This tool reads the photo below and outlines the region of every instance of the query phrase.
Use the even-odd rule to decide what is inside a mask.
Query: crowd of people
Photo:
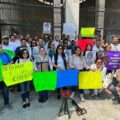
[[[120,103],[119,88],[120,74],[120,70],[118,69],[119,70],[108,71],[104,63],[104,61],[103,56],[99,56],[99,52],[104,51],[120,51],[120,47],[119,38],[118,36],[113,36],[111,44],[106,41],[100,39],[96,36],[92,39],[94,44],[93,45],[89,44],[86,45],[86,48],[84,52],[82,50],[79,45],[77,47],[77,42],[74,40],[70,40],[70,36],[69,35],[65,36],[65,34],[61,40],[58,35],[54,37],[45,35],[42,39],[37,37],[33,39],[29,33],[24,36],[23,38],[19,38],[17,33],[13,33],[12,35],[8,36],[2,36],[0,46],[0,61],[1,59],[3,65],[19,63],[26,62],[30,61],[34,63],[34,70],[35,72],[40,71],[38,72],[46,71],[61,70],[76,69],[80,71],[101,71],[102,73],[102,79],[104,80],[107,74],[109,73],[113,74],[113,78],[111,84],[105,89],[114,96],[113,102],[114,104],[118,104]],[[29,81],[20,84],[16,86],[15,87],[19,88],[23,104],[22,103],[23,108],[30,107],[30,90],[31,92],[30,86],[31,82]],[[84,102],[85,100],[84,95],[86,94],[90,94],[92,98],[93,97],[98,97],[101,93],[104,90],[87,90],[79,89],[78,91],[78,87],[73,86],[68,90],[72,91],[70,97],[74,99],[76,94],[79,94],[80,99]],[[9,89],[5,84],[4,82],[0,82],[0,84],[2,91],[5,106],[9,106]],[[85,56],[87,51],[95,51],[96,53],[96,58],[94,59],[94,63],[92,63],[88,65],[86,61]],[[38,93],[39,97],[39,102],[45,103],[48,99],[48,91],[42,91]],[[61,97],[61,91],[65,91],[65,90],[69,89],[66,87],[56,89],[57,93],[57,98],[60,99]],[[8,50],[14,52],[16,56],[12,59],[9,55],[2,51],[3,49]]]

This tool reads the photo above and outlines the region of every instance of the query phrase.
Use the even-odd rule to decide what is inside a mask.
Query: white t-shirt
[[[3,45],[3,49],[13,51],[11,52],[15,52],[16,48],[17,47],[10,43],[7,45]]]
[[[111,44],[111,51],[120,51],[120,44],[115,44],[117,45]]]
[[[65,67],[64,62],[61,55],[58,55],[57,66],[61,67],[64,71],[65,69]],[[55,58],[53,56],[52,61],[52,63],[56,64],[55,63]]]

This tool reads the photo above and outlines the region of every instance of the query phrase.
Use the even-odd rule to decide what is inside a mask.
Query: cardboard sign
[[[55,87],[59,88],[69,86],[78,86],[78,75],[79,71],[77,70],[61,70],[57,71],[58,76],[57,77],[57,86]]]
[[[57,74],[57,72],[35,72],[33,76],[33,81],[36,93],[37,92],[47,90],[55,90],[56,88]]]
[[[78,39],[77,44],[82,50],[84,52],[87,44],[91,44],[93,47],[93,40],[91,39]]]
[[[86,28],[82,27],[81,30],[81,34],[80,32],[82,38],[83,37],[88,37],[89,38],[94,37],[95,33],[95,28],[94,27]]]
[[[26,62],[22,63],[16,64],[3,65],[2,70],[3,79],[6,85],[9,86],[21,83],[32,80],[33,72],[33,63],[31,62]]]
[[[79,89],[102,89],[102,76],[101,72],[93,72],[89,71],[91,72],[80,72],[79,75]]]

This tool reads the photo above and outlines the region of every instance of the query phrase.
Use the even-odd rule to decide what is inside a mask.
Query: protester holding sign
[[[4,100],[4,103],[6,107],[10,107],[9,100],[9,92],[7,87],[4,82],[0,82],[0,86],[2,89],[3,96]],[[6,65],[12,63],[12,61],[11,57],[7,54],[3,52],[2,51],[2,47],[3,49],[1,42],[0,44],[0,60],[1,60],[3,65]]]
[[[57,50],[56,48],[56,53],[52,60],[53,66],[55,71],[56,70],[63,70],[67,69],[67,58],[64,53],[64,50],[62,45],[58,45]],[[58,93],[58,96],[57,96],[59,100],[61,98],[60,89],[60,88],[57,89]],[[65,87],[64,89],[66,89]]]
[[[85,59],[82,54],[82,51],[80,47],[76,47],[75,52],[75,53],[71,58],[69,64],[71,69],[76,69],[80,71],[82,71],[86,69],[87,67]],[[82,101],[86,101],[84,99],[84,91],[82,90],[80,90],[80,97]],[[72,91],[71,98],[73,98],[75,94],[76,88],[77,87],[72,87]]]
[[[35,63],[36,63],[37,71],[42,72],[52,70],[52,64],[51,60],[47,54],[46,56],[46,52],[44,47],[41,47],[40,50],[40,54],[36,56]],[[46,102],[48,99],[48,91],[43,91],[39,92],[39,102]]]
[[[102,58],[97,58],[95,62],[95,64],[91,65],[90,70],[93,71],[101,71],[102,73],[102,80],[104,80],[105,79],[107,70],[103,63],[103,62]],[[99,95],[101,92],[101,90],[94,90],[94,92],[92,96],[96,96],[95,97]],[[91,82],[92,82],[92,81],[91,80]]]
[[[21,91],[21,95],[23,103],[23,108],[30,107],[30,81],[25,82],[20,84]],[[27,49],[23,49],[20,51],[20,55],[19,59],[17,59],[16,63],[30,62],[31,61],[30,58],[29,53]]]

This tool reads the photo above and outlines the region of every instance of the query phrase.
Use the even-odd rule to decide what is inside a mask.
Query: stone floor
[[[28,109],[23,109],[21,103],[21,99],[19,93],[10,93],[10,102],[12,106],[12,109],[10,109],[4,108],[3,104],[3,100],[1,94],[0,97],[0,120],[68,120],[68,116],[66,115],[64,115],[60,117],[58,117],[58,114],[62,100],[57,100],[55,94],[51,93],[49,99],[46,103],[38,103],[38,97],[36,93],[32,93],[31,98],[31,107],[27,108]],[[79,98],[76,95],[76,100],[79,105],[80,106],[86,108],[87,112],[87,114],[78,116],[74,110],[73,106],[69,103],[69,106],[71,114],[71,120],[120,120],[120,105],[113,105],[112,102],[111,97],[105,94],[103,95],[102,95],[100,99],[95,100],[88,96],[87,96],[86,100],[87,99],[84,103],[80,102]]]

